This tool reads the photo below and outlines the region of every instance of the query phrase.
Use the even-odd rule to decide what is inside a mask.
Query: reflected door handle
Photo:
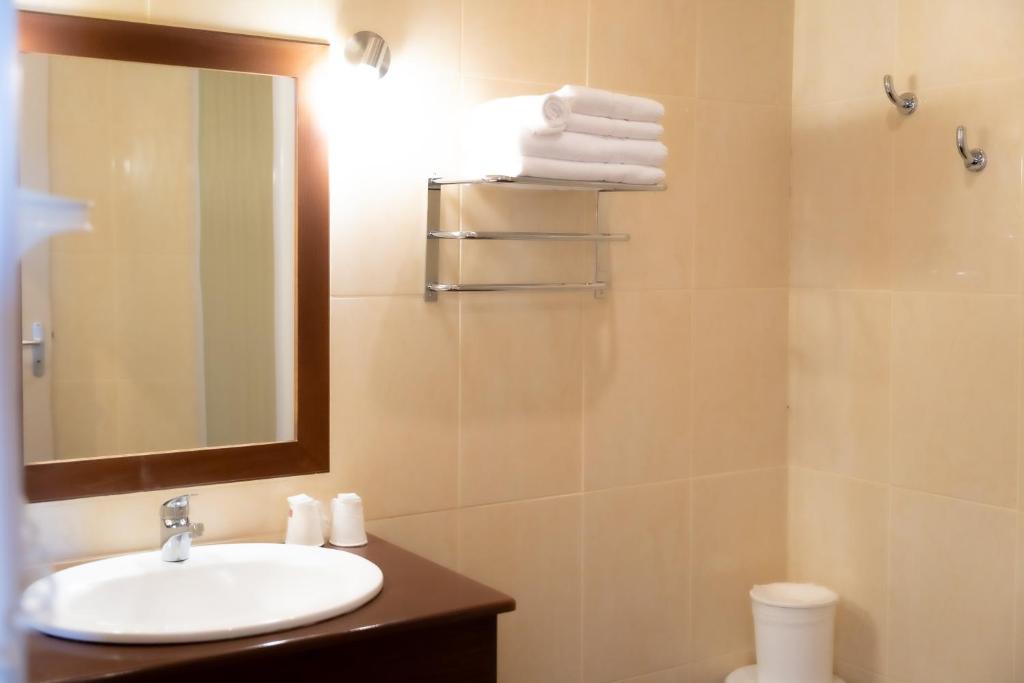
[[[32,339],[28,340],[22,340],[21,344],[23,348],[27,347],[32,349],[33,359],[33,375],[36,377],[43,377],[45,370],[45,343],[44,338],[45,332],[43,324],[39,322],[34,322],[31,329]]]

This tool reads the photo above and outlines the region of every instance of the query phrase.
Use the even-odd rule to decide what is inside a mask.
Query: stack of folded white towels
[[[654,100],[580,86],[568,85],[551,94],[496,99],[477,106],[468,116],[464,146],[465,172],[473,176],[494,175],[518,177],[523,176],[566,180],[614,182],[642,185],[657,185],[665,181],[663,166],[669,150],[659,141],[663,131],[660,121],[664,114],[664,105]]]

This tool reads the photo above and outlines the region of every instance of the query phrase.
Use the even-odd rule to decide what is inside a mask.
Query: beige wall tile
[[[632,237],[627,244],[609,245],[613,287],[621,290],[690,288],[693,274],[692,243],[694,225],[695,177],[693,146],[695,111],[691,99],[662,98],[666,106],[664,143],[670,150],[665,166],[667,190],[663,192],[617,193],[605,194],[600,199],[599,224],[603,232],[629,233]]]
[[[787,296],[785,290],[708,290],[696,292],[694,300],[694,431],[693,475],[700,475],[777,466],[785,462]]]
[[[700,660],[690,665],[690,683],[722,683],[728,674],[742,667],[755,663],[754,651],[744,651],[713,658]]]
[[[930,495],[895,489],[893,493],[890,544],[891,583],[889,597],[889,677],[905,683],[959,683],[970,681],[1010,682],[1013,668],[1013,630],[1015,513]]]
[[[463,72],[468,75],[525,81],[561,83],[583,83],[586,77],[587,29],[587,0],[527,0],[511,3],[500,0],[475,0],[463,3]]]
[[[366,526],[368,532],[451,569],[458,570],[458,513],[455,509],[439,512],[388,518],[369,521]]]
[[[1002,506],[1016,506],[1016,492],[1020,328],[1018,303],[1015,297],[955,295],[899,294],[893,299],[893,440],[892,479],[895,484]]]
[[[52,400],[54,422],[60,424],[61,429],[54,432],[54,457],[59,458],[81,458],[108,455],[118,452],[118,420],[119,412],[117,383],[109,380],[79,380],[63,381],[59,379],[53,383]]]
[[[774,287],[787,285],[789,197],[789,107],[700,101],[697,106],[696,152],[699,168],[696,178],[696,219],[694,254],[695,287]]]
[[[582,459],[581,431],[582,355],[580,296],[543,294],[520,296],[497,294],[462,299],[461,418],[461,503],[470,505],[575,492],[580,490]]]
[[[693,659],[708,659],[754,648],[753,627],[749,591],[754,585],[786,580],[786,469],[777,469],[696,479],[692,485],[693,584],[692,615]]]
[[[880,95],[882,76],[895,70],[896,48],[897,3],[890,0],[794,0],[793,93],[794,106]],[[897,85],[901,92],[910,85],[901,78]]]
[[[360,30],[372,30],[381,35],[387,42],[392,54],[389,75],[425,68],[456,71],[460,65],[461,31],[461,0],[347,0],[338,4],[326,0],[327,5],[336,5],[338,14],[338,38],[345,39]],[[310,2],[325,2],[325,0],[306,0]]]
[[[112,380],[117,378],[121,360],[116,350],[117,306],[115,261],[113,255],[63,252],[51,253],[50,291],[54,318],[62,321],[61,340],[51,347],[50,361],[55,381],[81,381]],[[90,302],[90,306],[74,305],[79,298]]]
[[[889,487],[799,468],[791,468],[789,477],[788,580],[813,582],[826,585],[841,594],[836,620],[835,656],[874,671],[886,671],[886,615],[889,500]]]
[[[869,98],[795,108],[792,115],[792,181],[790,249],[790,284],[797,286],[868,288],[888,288],[890,281],[890,246],[893,211],[893,136],[915,122],[896,120],[903,117],[874,94]]]
[[[197,259],[194,255],[158,255],[118,254],[114,260],[115,318],[111,327],[113,347],[109,354],[115,371],[112,377],[125,381],[135,380],[192,381],[195,393],[202,391],[202,312],[199,305],[201,293]],[[99,311],[106,314],[106,306],[101,304]]]
[[[588,84],[595,87],[638,94],[650,93],[693,97],[695,93],[696,31],[696,0],[636,0],[626,3],[615,0],[590,0],[589,71]]]
[[[450,300],[426,305],[419,296],[332,300],[331,311],[331,425],[332,475],[343,490],[355,490],[364,498],[367,518],[388,517],[455,507],[457,502],[458,396],[458,303]]]
[[[385,36],[393,53],[388,77],[370,84],[353,78],[351,69],[337,69],[328,85],[334,96],[330,104],[332,213],[331,252],[331,293],[337,297],[422,292],[426,179],[435,175],[455,175],[459,108],[459,58],[461,23],[460,4],[457,0],[357,0],[340,4],[340,23],[344,34],[371,28]],[[445,192],[442,221],[458,224],[457,192]]]
[[[954,0],[898,0],[899,26],[897,35],[898,73],[913,77],[915,87],[921,89],[942,85],[971,82],[1024,75],[1024,44],[1019,40],[1024,28],[1024,6],[1012,0],[975,0],[967,4]],[[964,36],[984,36],[972,50],[962,50]]]
[[[47,151],[48,190],[93,203],[90,213],[91,230],[58,235],[51,242],[52,251],[70,253],[111,253],[115,246],[117,217],[113,192],[115,175],[113,169],[120,160],[113,146],[115,113],[110,98],[114,66],[110,61],[52,55],[46,60],[49,78],[47,119],[50,138],[64,143]]]
[[[1020,168],[1024,160],[1024,119],[1018,115],[1024,103],[1024,80],[953,87],[921,93],[922,107],[895,137],[895,194],[892,262],[894,287],[901,289],[1018,292],[1020,284],[1021,192]],[[955,128],[962,123],[966,128],[968,145],[987,150],[990,159],[987,168],[979,173],[968,172],[954,149]]]
[[[136,379],[116,382],[116,397],[112,407],[117,416],[115,449],[97,455],[154,452],[201,448],[208,444],[201,428],[205,421],[203,398],[198,394],[195,380],[190,377],[179,381],[149,381]],[[106,407],[95,406],[100,411],[105,411]],[[86,420],[93,416],[87,413]]]
[[[331,293],[334,297],[422,293],[423,289],[425,224],[427,205],[426,180],[431,176],[453,174],[455,165],[459,78],[455,73],[437,71],[426,64],[420,70],[413,65],[404,73],[389,73],[386,79],[370,83],[350,83],[341,78],[330,85],[338,91],[337,108],[332,115],[331,156]],[[442,220],[453,220],[458,213],[442,211]]]
[[[604,301],[587,302],[584,306],[584,484],[589,489],[689,477],[692,429],[690,398],[691,376],[691,295],[687,292],[660,291],[647,293],[614,292]]]
[[[891,301],[888,293],[805,290],[793,289],[789,298],[789,407],[788,442],[791,463],[882,482],[889,481],[890,457],[890,343]]]
[[[791,89],[793,34],[793,0],[699,0],[696,37],[698,54],[697,95],[703,99],[779,104],[789,104]]]
[[[460,513],[460,571],[514,597],[517,602],[516,611],[499,617],[498,638],[499,680],[562,683],[580,681],[580,570],[581,562],[580,531],[580,496],[570,496],[464,509]]]
[[[589,683],[613,680],[675,667],[686,662],[690,654],[689,611],[689,482],[673,482],[588,493],[584,495],[583,560],[583,680]]]
[[[182,67],[110,61],[108,65],[110,76],[108,99],[111,116],[105,124],[109,138],[103,145],[110,156],[109,167],[102,156],[85,161],[101,178],[109,168],[116,252],[179,254],[195,255],[198,251],[199,157],[196,147],[198,124],[193,119],[197,106],[196,73]],[[80,73],[84,60],[75,59],[72,74]],[[86,137],[95,132],[87,129]],[[66,59],[54,57],[51,62]]]
[[[201,0],[148,0],[150,20],[157,23],[175,24],[213,29],[324,39],[329,39],[333,35],[335,24],[335,4],[329,0],[290,0],[286,5],[272,0],[222,0],[212,3]]]

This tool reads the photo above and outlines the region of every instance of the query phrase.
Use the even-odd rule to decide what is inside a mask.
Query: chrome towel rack
[[[538,241],[628,241],[631,237],[627,234],[596,233],[592,234],[588,233],[504,232],[468,231],[437,231],[428,233],[428,238],[439,239],[476,240]]]
[[[604,243],[629,241],[630,235],[621,233],[607,233],[512,231],[484,231],[472,230],[444,231],[440,229],[440,196],[442,187],[452,185],[483,185],[522,189],[607,192],[664,191],[665,185],[646,186],[618,183],[596,182],[579,182],[553,179],[488,175],[471,178],[429,178],[427,185],[428,193],[424,295],[425,301],[436,301],[440,292],[553,291],[593,291],[596,297],[603,298],[609,286],[608,272],[600,245]],[[594,276],[591,281],[579,282],[503,283],[461,283],[439,282],[440,240],[462,240],[590,242],[594,244]]]

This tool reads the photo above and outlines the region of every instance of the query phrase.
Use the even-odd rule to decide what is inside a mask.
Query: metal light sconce
[[[383,78],[389,70],[391,57],[391,51],[383,37],[373,31],[358,31],[346,43],[344,52],[346,61],[355,66],[375,72],[378,78]]]

